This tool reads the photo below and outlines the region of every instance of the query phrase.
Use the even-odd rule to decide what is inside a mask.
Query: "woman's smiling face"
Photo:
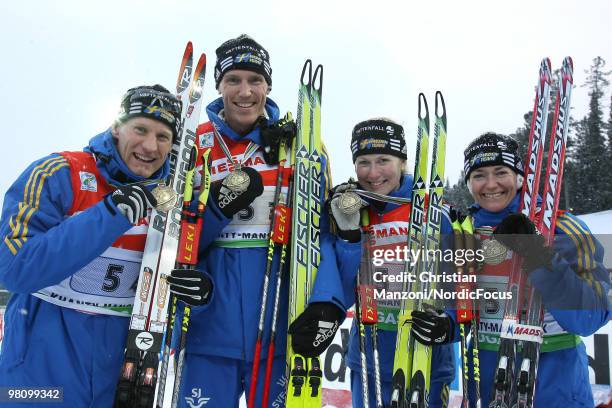
[[[518,187],[517,183],[517,173],[505,166],[499,165],[497,166],[490,166],[478,168],[471,173],[468,182],[472,196],[481,207],[492,212],[498,212],[506,208],[514,198]]]

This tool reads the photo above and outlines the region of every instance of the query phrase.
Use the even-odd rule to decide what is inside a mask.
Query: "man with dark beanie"
[[[200,247],[202,251],[200,267],[212,275],[216,292],[207,309],[192,310],[186,348],[186,360],[181,390],[181,406],[197,406],[207,400],[209,406],[235,407],[244,391],[249,392],[266,265],[270,219],[279,168],[278,141],[280,137],[294,136],[294,123],[279,119],[279,107],[268,96],[272,86],[272,71],[268,52],[250,36],[240,35],[223,43],[216,51],[215,82],[221,97],[209,104],[207,110],[209,121],[198,126],[197,141],[200,153],[210,148],[212,186],[204,221]],[[325,291],[315,292],[296,329],[293,347],[306,356],[319,355],[331,342],[346,309],[339,286],[338,268],[335,263],[326,266],[323,260],[326,251],[333,251],[325,216],[321,216],[321,240],[322,260],[316,283],[325,287]],[[288,305],[288,286],[285,278],[281,289],[272,378],[270,385],[269,406],[284,406],[285,392],[285,363]],[[270,284],[267,299],[267,311],[257,385],[256,406],[261,404],[275,288]],[[323,177],[321,197],[325,197],[329,180],[329,163],[324,150],[322,160]],[[323,342],[316,341],[320,321],[333,328],[328,334],[330,339]],[[280,253],[274,253],[271,271],[278,271]],[[288,177],[284,177],[280,193],[288,194]]]
[[[107,130],[92,138],[85,150],[54,153],[31,164],[6,192],[0,225],[3,242],[0,246],[0,282],[13,293],[5,314],[5,333],[0,356],[0,386],[9,389],[37,388],[56,407],[111,407],[123,358],[130,316],[149,224],[150,210],[157,202],[149,189],[168,176],[170,168],[168,157],[180,126],[182,105],[173,94],[160,85],[130,88],[122,99],[118,116]],[[19,399],[12,401],[4,399],[1,406],[23,406]]]

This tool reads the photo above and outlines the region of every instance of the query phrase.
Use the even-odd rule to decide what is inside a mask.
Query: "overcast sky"
[[[205,103],[217,98],[212,73],[216,47],[225,40],[247,32],[270,52],[274,86],[270,95],[284,111],[296,113],[298,81],[305,58],[324,65],[322,125],[324,140],[330,152],[335,184],[353,175],[349,145],[351,129],[358,121],[377,116],[388,116],[405,125],[409,156],[412,162],[417,116],[417,93],[425,92],[432,111],[436,89],[444,93],[448,117],[447,176],[454,183],[462,167],[462,151],[471,139],[488,130],[509,133],[521,125],[523,113],[531,109],[540,60],[547,55],[557,69],[566,55],[574,57],[575,83],[582,84],[593,58],[600,54],[612,65],[611,28],[612,4],[609,0],[587,1],[386,1],[336,0],[190,1],[182,0],[114,1],[32,1],[1,1],[0,6],[0,80],[3,154],[0,163],[0,197],[29,162],[56,150],[81,149],[91,137],[107,128],[116,114],[121,94],[134,85],[160,83],[173,90],[185,42],[192,39],[196,52],[207,52],[209,59]],[[587,90],[578,87],[573,94],[574,118],[586,112]]]

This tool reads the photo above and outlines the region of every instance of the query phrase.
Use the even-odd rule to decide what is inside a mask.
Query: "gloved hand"
[[[151,192],[147,189],[139,185],[126,185],[119,187],[114,191],[105,197],[105,202],[109,208],[110,204],[106,200],[110,200],[115,206],[128,220],[131,224],[136,225],[139,220],[147,216],[148,209],[157,206],[157,201]]]
[[[292,347],[295,352],[306,357],[314,357],[318,356],[331,344],[344,316],[344,312],[338,307],[332,303],[328,302],[319,302],[308,305],[306,308],[289,327],[288,331],[292,338]]]
[[[445,312],[428,309],[424,311],[418,311],[416,310],[412,312],[412,321],[411,332],[420,343],[429,346],[449,343],[452,338],[454,327],[451,319]]]
[[[254,168],[245,167],[240,169],[248,175],[250,180],[248,188],[243,192],[234,192],[221,183],[215,183],[212,187],[212,196],[222,213],[228,218],[232,218],[234,214],[247,207],[259,196],[263,193],[263,184],[261,176]]]
[[[171,274],[167,279],[169,286],[169,290],[180,300],[191,306],[199,306],[207,304],[210,300],[213,288],[212,282],[207,275],[200,271],[193,269],[173,269]]]
[[[526,272],[530,272],[540,267],[545,266],[550,267],[551,261],[553,254],[552,248],[545,246],[545,242],[544,238],[539,232],[532,221],[528,217],[521,213],[517,214],[511,214],[504,218],[496,228],[493,233],[496,239],[508,248],[515,252],[523,258],[523,268]]]
[[[266,118],[261,119],[261,125],[260,134],[261,132],[262,145],[264,148],[264,157],[268,165],[275,165],[279,163],[279,151],[280,141],[284,140],[287,146],[291,146],[292,141],[295,137],[297,132],[297,128],[296,124],[291,117],[290,113],[287,113],[284,118],[272,123],[268,124]]]
[[[360,197],[358,202],[351,212],[347,214],[339,205],[343,194],[348,190],[358,188],[357,184],[350,179],[349,182],[343,183],[333,188],[330,192],[330,197],[327,202],[328,209],[332,220],[335,225],[338,236],[352,243],[359,242],[361,238],[360,223],[361,214],[360,210],[369,204]]]

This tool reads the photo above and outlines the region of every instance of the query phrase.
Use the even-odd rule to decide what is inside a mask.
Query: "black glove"
[[[522,213],[509,215],[502,220],[493,233],[496,239],[508,248],[515,252],[523,258],[523,270],[530,272],[540,267],[545,266],[550,267],[553,252],[551,248],[546,246],[544,238],[539,232],[532,221]]]
[[[248,175],[250,180],[248,188],[243,192],[234,192],[221,183],[215,183],[212,188],[213,198],[221,211],[227,218],[232,218],[234,214],[247,207],[259,196],[263,193],[263,184],[261,176],[254,168],[245,167],[240,170]]]
[[[191,269],[173,269],[171,274],[167,279],[170,291],[180,300],[191,306],[199,306],[207,304],[209,302],[213,288],[212,281],[203,273],[197,270]]]
[[[147,216],[148,209],[157,206],[157,201],[151,192],[147,189],[139,185],[128,185],[118,187],[117,189],[105,197],[105,204],[113,214],[114,211],[107,200],[111,200],[116,207],[128,220],[133,225],[137,224],[140,219]]]
[[[451,318],[441,311],[436,311],[432,309],[424,311],[418,311],[416,310],[412,312],[412,321],[411,332],[420,343],[429,346],[449,343],[452,339],[454,327]]]
[[[353,243],[359,242],[361,238],[360,221],[361,216],[360,211],[362,207],[368,206],[367,202],[360,198],[356,205],[360,208],[354,209],[349,215],[339,207],[340,201],[343,193],[350,189],[354,189],[358,187],[356,183],[349,179],[349,182],[343,183],[330,190],[329,198],[326,203],[332,221],[336,228],[337,235],[346,240]]]
[[[291,118],[289,112],[284,118],[268,125],[266,118],[260,119],[261,127],[260,134],[261,132],[262,145],[264,148],[264,157],[268,165],[277,165],[279,162],[279,148],[281,140],[285,140],[287,146],[291,146],[291,143],[297,132],[297,128],[295,123]]]
[[[328,302],[319,302],[308,305],[302,314],[301,313],[289,327],[288,331],[292,338],[292,347],[295,353],[303,355],[305,357],[314,357],[318,356],[331,344],[344,316],[344,312],[340,308],[333,304]]]

